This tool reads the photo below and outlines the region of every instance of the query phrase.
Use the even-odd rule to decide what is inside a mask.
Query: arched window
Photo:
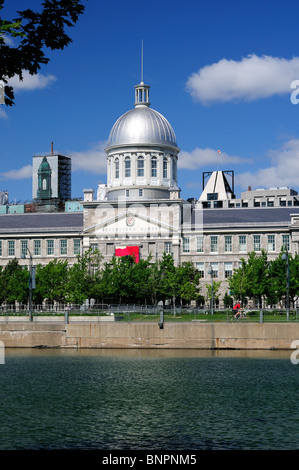
[[[125,177],[130,177],[131,175],[131,162],[130,157],[126,157],[125,160]]]
[[[167,178],[168,176],[168,164],[167,159],[165,156],[163,159],[163,178]]]
[[[137,176],[139,177],[143,177],[144,175],[144,158],[140,156],[139,158],[138,156],[137,163]]]
[[[115,160],[115,177],[116,179],[119,178],[119,160],[117,157]]]
[[[175,158],[173,158],[172,163],[172,176],[174,181],[176,181],[177,177],[176,170],[176,163]]]
[[[151,162],[151,176],[153,177],[157,177],[157,159],[156,157],[152,157]]]

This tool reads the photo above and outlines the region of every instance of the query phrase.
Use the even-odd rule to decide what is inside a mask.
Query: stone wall
[[[294,323],[284,324],[244,324],[238,323],[234,324],[208,323],[165,323],[164,328],[160,329],[157,323],[86,322],[65,324],[61,321],[48,323],[23,323],[19,322],[0,324],[0,339],[6,347],[19,347],[99,348],[139,348],[184,349],[269,349],[287,350],[293,348],[292,342],[299,339],[299,324]]]

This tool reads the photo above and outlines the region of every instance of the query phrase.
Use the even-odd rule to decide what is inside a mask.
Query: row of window
[[[145,169],[145,164],[144,157],[140,156],[137,160],[137,177],[144,177]],[[124,173],[126,178],[131,177],[131,157],[127,156],[124,161]],[[151,159],[151,177],[157,177],[158,171],[158,159],[154,155]],[[115,179],[118,179],[120,176],[120,163],[119,158],[115,158],[114,165],[114,171]],[[166,157],[163,157],[163,178],[168,178],[168,161]],[[175,162],[173,159],[173,175],[175,178]]]
[[[275,235],[271,235],[267,235],[267,246],[264,248],[269,252],[276,252],[276,242]],[[238,252],[247,252],[247,235],[238,235]],[[219,246],[219,236],[215,235],[216,236],[210,236],[210,253],[217,253]],[[226,235],[228,236],[224,236],[224,251],[228,253],[233,251],[233,239],[231,235]],[[196,236],[196,252],[199,253],[204,252],[204,246],[205,240],[204,235]],[[261,250],[262,247],[261,242],[261,235],[253,235],[253,251],[257,252]],[[183,253],[190,253],[190,237],[183,237]],[[286,247],[289,251],[290,244],[290,240],[289,235],[282,235],[282,245]]]
[[[42,256],[42,240],[38,239],[33,240],[33,251],[31,252],[32,256]],[[59,239],[59,252],[61,256],[68,255],[68,243],[71,241],[67,239]],[[7,240],[7,255],[10,257],[16,257],[16,240]],[[55,243],[58,240],[51,239],[47,239],[46,242],[46,255],[49,256],[54,255],[55,249]],[[76,256],[76,255],[80,254],[81,239],[72,239],[72,254]],[[28,244],[28,240],[21,240],[20,251],[20,256],[27,256],[29,247]],[[3,256],[4,246],[4,241],[0,239],[0,256]]]
[[[219,276],[219,264],[223,264],[224,266],[224,277],[227,278],[231,277],[233,273],[233,263],[231,262],[226,262],[222,263],[214,262],[208,263],[200,262],[196,262],[196,267],[200,274],[200,277],[204,278],[205,277],[209,276],[213,278],[218,278]]]

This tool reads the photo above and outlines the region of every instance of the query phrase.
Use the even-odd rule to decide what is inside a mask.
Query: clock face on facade
[[[128,216],[126,220],[126,225],[129,226],[133,226],[135,222],[135,218],[132,216]]]

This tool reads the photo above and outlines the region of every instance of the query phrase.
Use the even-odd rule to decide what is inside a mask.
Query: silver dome
[[[122,146],[146,144],[155,145],[169,146],[177,148],[176,137],[173,129],[165,117],[158,112],[145,105],[141,106],[140,105],[127,112],[118,119],[114,125],[110,133],[107,148],[118,146]]]

